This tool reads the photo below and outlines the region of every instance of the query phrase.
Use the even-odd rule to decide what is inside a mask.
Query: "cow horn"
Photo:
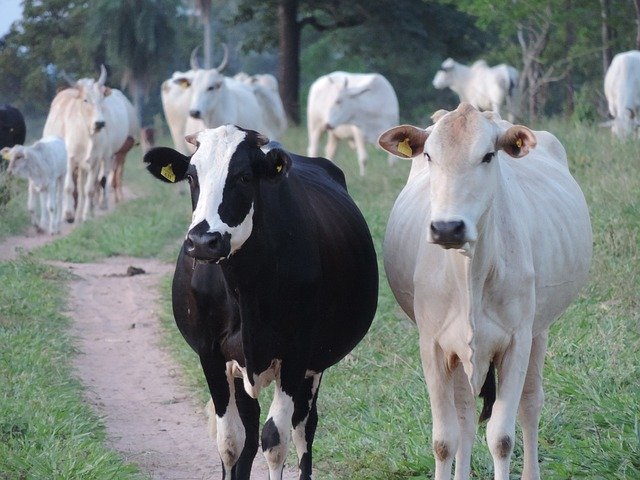
[[[228,59],[228,48],[226,44],[227,43],[222,43],[222,45],[224,52],[223,58],[220,64],[216,69],[219,73],[220,72],[226,67]]]
[[[72,87],[73,87],[77,84],[76,83],[64,70],[60,72],[60,74],[65,81]]]
[[[200,69],[199,60],[198,62],[197,52],[199,48],[198,44],[193,50],[190,57],[190,65],[192,70],[198,70]]]
[[[107,76],[107,71],[104,65],[102,63],[101,66],[101,73],[97,83],[98,83],[98,85],[102,86],[105,84]]]

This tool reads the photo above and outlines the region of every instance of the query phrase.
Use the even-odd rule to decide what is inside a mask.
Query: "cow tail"
[[[488,371],[487,376],[479,394],[482,399],[483,397],[483,407],[480,416],[479,421],[482,422],[489,419],[491,417],[493,405],[496,398],[496,389],[495,368],[493,362],[491,362]]]

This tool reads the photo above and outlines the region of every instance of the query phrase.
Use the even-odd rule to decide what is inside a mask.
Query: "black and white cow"
[[[248,479],[258,446],[259,414],[258,394],[262,388],[275,379],[275,393],[260,440],[269,467],[271,480],[281,479],[289,442],[293,438],[299,461],[300,479],[312,478],[312,445],[317,422],[316,400],[323,371],[345,357],[367,333],[377,307],[378,275],[376,254],[366,222],[348,193],[342,171],[324,158],[307,158],[276,148],[263,152],[268,139],[257,132],[227,125],[190,135],[187,140],[198,148],[191,158],[165,146],[152,149],[145,156],[149,171],[161,180],[174,183],[188,178],[191,188],[193,218],[177,261],[172,290],[174,315],[180,331],[199,356],[215,407],[218,447],[225,472],[222,478]]]

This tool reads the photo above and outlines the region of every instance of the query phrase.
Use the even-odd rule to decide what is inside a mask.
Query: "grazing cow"
[[[68,156],[68,162],[63,207],[64,215],[67,221],[72,222],[77,218],[82,221],[92,217],[100,172],[111,173],[114,162],[114,154],[122,149],[129,135],[134,135],[138,127],[131,128],[131,115],[129,102],[119,91],[105,86],[106,70],[102,65],[99,81],[89,78],[80,79],[70,88],[60,91],[53,99],[43,132],[45,136],[56,135],[64,138]],[[74,194],[77,184],[77,206],[75,206]]]
[[[508,480],[510,458],[515,442],[515,422],[518,415],[524,438],[524,480],[540,479],[537,450],[538,426],[543,399],[542,372],[549,327],[569,305],[587,280],[592,251],[592,234],[587,206],[582,191],[569,172],[564,148],[554,135],[505,122],[492,112],[481,113],[468,104],[461,104],[454,112],[436,112],[433,125],[425,130],[406,125],[396,127],[380,135],[380,146],[403,159],[414,157],[409,180],[392,208],[384,242],[384,263],[389,283],[402,309],[417,323],[422,363],[431,403],[436,480],[450,479],[453,457],[456,461],[455,479],[469,479],[471,452],[476,430],[475,395],[486,398],[481,420],[490,416],[486,432],[487,442],[493,457],[496,479]],[[493,373],[498,377],[497,390]]]
[[[8,104],[0,105],[0,148],[9,147],[19,144],[24,144],[26,136],[26,127],[24,117],[18,109]]]
[[[477,61],[470,67],[461,64],[448,57],[442,64],[440,69],[436,74],[433,80],[433,86],[438,89],[450,88],[459,96],[460,102],[466,102],[479,109],[488,110],[499,113],[501,106],[506,102],[509,121],[514,122],[516,108],[519,73],[515,68],[505,64],[489,67],[484,60]]]
[[[640,125],[640,51],[634,50],[615,55],[606,73],[604,81],[604,90],[612,120],[604,125],[610,126],[614,135],[621,139],[627,138],[629,135],[636,134],[637,130]]]
[[[365,165],[368,159],[365,143],[377,144],[377,138],[385,130],[399,122],[399,107],[397,97],[393,88],[386,78],[377,73],[358,74],[336,71],[318,78],[310,87],[307,108],[307,122],[309,142],[307,153],[311,158],[317,156],[321,134],[326,131],[328,136],[325,151],[326,158],[333,159],[339,139],[353,139],[357,153],[360,175],[365,175]],[[389,165],[396,161],[393,156],[389,156]]]
[[[51,235],[59,233],[61,220],[63,189],[63,185],[67,167],[67,156],[64,141],[59,137],[52,136],[43,138],[28,146],[16,145],[12,147],[4,147],[0,152],[3,158],[10,161],[6,173],[28,179],[28,209],[33,224],[38,232],[44,232],[47,228]]]
[[[199,148],[191,158],[165,147],[157,147],[144,155],[150,172],[165,182],[190,181],[193,211],[192,220],[178,258],[172,288],[174,319],[187,342],[198,353],[214,404],[218,447],[224,469],[223,478],[250,479],[251,466],[258,447],[259,414],[258,393],[275,379],[275,395],[263,429],[261,445],[268,464],[270,480],[281,479],[289,442],[292,437],[298,454],[301,480],[312,478],[312,445],[317,422],[316,400],[323,371],[346,356],[366,334],[376,310],[378,283],[376,255],[367,225],[347,192],[343,173],[327,159],[302,157],[277,148],[262,152],[269,139],[256,132],[226,125],[188,137]]]

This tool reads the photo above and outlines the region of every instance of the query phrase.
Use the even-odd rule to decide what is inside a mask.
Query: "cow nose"
[[[329,123],[326,123],[325,125],[325,129],[328,130],[333,130],[334,127]]]
[[[105,125],[105,121],[96,121],[94,124],[96,132],[102,129]]]
[[[218,232],[200,232],[192,230],[187,236],[185,243],[185,250],[188,255],[198,260],[213,261],[217,261],[225,257],[229,256],[230,248],[230,243],[227,235],[223,236]]]
[[[465,223],[460,220],[456,221],[433,221],[430,226],[433,243],[438,244],[446,248],[460,248],[465,242],[466,230]]]
[[[201,112],[198,110],[190,110],[189,115],[194,118],[199,119],[201,118]]]

